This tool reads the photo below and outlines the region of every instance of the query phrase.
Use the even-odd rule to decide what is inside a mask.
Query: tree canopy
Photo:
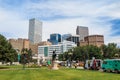
[[[102,44],[101,49],[103,53],[103,58],[114,58],[117,53],[119,58],[119,51],[120,49],[116,46],[118,45],[114,43],[110,43],[107,45],[103,45]]]
[[[4,62],[2,63],[6,62],[10,62],[17,61],[17,54],[16,50],[12,48],[12,45],[8,42],[4,36],[0,34],[0,61]]]
[[[72,60],[78,60],[79,58],[80,61],[84,61],[88,59],[92,59],[92,57],[94,57],[98,59],[104,59],[108,58],[111,59],[116,58],[120,58],[120,48],[117,47],[117,44],[113,43],[109,43],[108,45],[103,45],[100,47],[95,46],[91,45],[81,46],[73,48],[64,53],[59,55],[59,59],[62,60],[68,60],[69,58],[69,53],[72,53]]]
[[[32,50],[31,49],[23,48],[21,52],[21,57],[20,62],[24,64],[28,63],[32,61]]]

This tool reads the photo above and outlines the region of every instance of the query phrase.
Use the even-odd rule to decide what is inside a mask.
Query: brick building
[[[102,35],[88,35],[90,36],[86,36],[84,39],[84,41],[80,41],[80,46],[91,45],[98,46],[99,47],[104,44],[104,36]]]
[[[25,48],[29,49],[29,40],[27,39],[17,38],[19,39],[9,39],[9,41],[14,49],[19,50],[20,53],[22,49]]]

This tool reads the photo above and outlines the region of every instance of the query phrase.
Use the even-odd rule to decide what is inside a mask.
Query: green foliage
[[[61,59],[65,58],[64,59],[64,60],[68,60],[70,56],[69,55],[70,52],[73,53],[72,56],[72,60],[77,60],[84,61],[88,59],[92,59],[92,57],[94,57],[98,59],[103,59],[110,58],[108,59],[115,58],[120,58],[120,48],[117,47],[117,44],[113,43],[109,43],[108,45],[103,45],[100,47],[95,46],[91,45],[82,46],[76,47],[72,49],[68,50],[69,51],[62,54],[60,55],[62,56]]]
[[[59,60],[61,61],[65,60],[63,58],[63,54],[59,54],[58,57]]]
[[[30,49],[28,50],[27,48],[23,48],[21,51],[22,55],[21,53],[21,60],[20,58],[21,62],[20,60],[21,63],[26,63],[24,64],[31,62],[32,62],[32,50]]]
[[[98,59],[101,59],[102,57],[102,53],[100,48],[96,46],[91,45],[87,47],[90,47],[88,48],[89,50],[88,49],[89,54],[88,52],[90,59],[92,59],[92,57],[94,57]]]
[[[17,61],[17,52],[13,49],[11,44],[7,41],[5,37],[0,34],[0,61],[4,62],[2,63],[7,62],[11,62],[12,64],[13,61]]]
[[[99,58],[103,58],[102,57],[101,49],[99,47],[91,45],[86,45],[88,46],[84,46],[76,47],[71,50],[69,50],[69,51],[64,53],[63,56],[65,59],[66,60],[70,59],[69,58],[69,54],[71,51],[72,55],[72,60],[76,60],[85,61],[87,59],[92,59],[92,57],[95,57],[101,59]]]
[[[117,54],[116,52],[115,57],[120,58],[120,48],[117,48]]]
[[[117,48],[117,44],[113,43],[109,43],[108,45],[103,45],[102,44],[101,49],[103,53],[103,58],[114,58],[117,53],[119,56],[119,48]]]

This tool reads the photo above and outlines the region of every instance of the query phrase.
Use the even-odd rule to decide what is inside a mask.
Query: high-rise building
[[[85,37],[89,35],[89,32],[88,27],[81,26],[77,26],[76,33],[76,34],[80,36],[80,40],[84,40],[84,36]]]
[[[62,35],[62,40],[65,40],[75,42],[75,44],[78,44],[79,42],[79,35],[66,34]]]
[[[28,35],[30,43],[34,44],[37,43],[41,42],[42,40],[42,22],[39,21],[34,18],[32,19],[30,19],[29,22],[29,34]]]
[[[62,41],[66,40],[72,35],[70,34],[63,34],[62,37]]]
[[[49,41],[54,45],[59,44],[57,43],[61,42],[62,38],[61,40],[61,35],[57,33],[53,33],[55,34],[51,34],[50,37]]]

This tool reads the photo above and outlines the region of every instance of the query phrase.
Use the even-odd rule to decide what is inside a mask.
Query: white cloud
[[[113,37],[107,36],[105,40],[105,42],[106,44],[111,43],[117,43],[119,47],[120,45],[120,36],[115,36]]]
[[[41,16],[41,15],[45,17],[47,16],[48,17],[56,15],[72,16],[87,16],[92,17],[105,16],[114,17],[116,16],[117,18],[120,17],[120,15],[118,13],[120,12],[119,7],[120,9],[120,2],[111,2],[111,3],[108,1],[103,1],[105,0],[98,1],[80,0],[81,1],[77,0],[74,1],[70,0],[71,1],[66,0],[62,1],[63,0],[51,0],[49,1],[44,2],[40,3],[42,2],[38,3],[32,3],[30,2],[24,5],[25,10],[27,10],[27,13],[32,13],[38,15],[36,16]],[[34,12],[39,12],[37,13]],[[113,14],[118,14],[116,15]]]
[[[50,0],[41,2],[34,3],[29,1],[26,3],[22,3],[24,4],[20,7],[13,10],[15,11],[11,11],[3,8],[0,8],[0,29],[1,27],[0,32],[9,32],[14,34],[18,37],[26,37],[27,39],[28,33],[28,22],[29,20],[25,18],[28,17],[26,18],[36,17],[40,17],[44,18],[44,17],[48,18],[56,16],[57,15],[70,17],[68,18],[60,18],[52,20],[52,18],[49,21],[45,20],[43,22],[43,40],[45,40],[49,37],[51,33],[59,33],[63,34],[67,33],[71,33],[75,34],[77,25],[90,27],[89,28],[89,33],[92,34],[101,34],[105,36],[105,43],[112,42],[120,43],[119,36],[113,37],[112,39],[109,35],[111,34],[111,24],[109,23],[105,20],[100,20],[99,17],[108,17],[112,19],[120,18],[120,1],[116,2],[114,1],[110,2],[111,0],[109,2],[104,0],[97,1],[95,0],[55,0]]]
[[[6,32],[7,33],[10,33],[8,34],[9,36],[7,37],[12,38],[14,35],[14,38],[17,38],[19,36],[20,37],[24,37],[24,38],[28,36],[25,36],[29,33],[27,33],[28,29],[28,21],[24,20],[21,19],[20,16],[15,13],[14,13],[7,11],[6,11],[2,9],[0,9],[0,16],[1,14],[0,18],[1,16],[0,20],[0,24],[1,22],[0,27],[0,32],[6,35],[7,36]]]

